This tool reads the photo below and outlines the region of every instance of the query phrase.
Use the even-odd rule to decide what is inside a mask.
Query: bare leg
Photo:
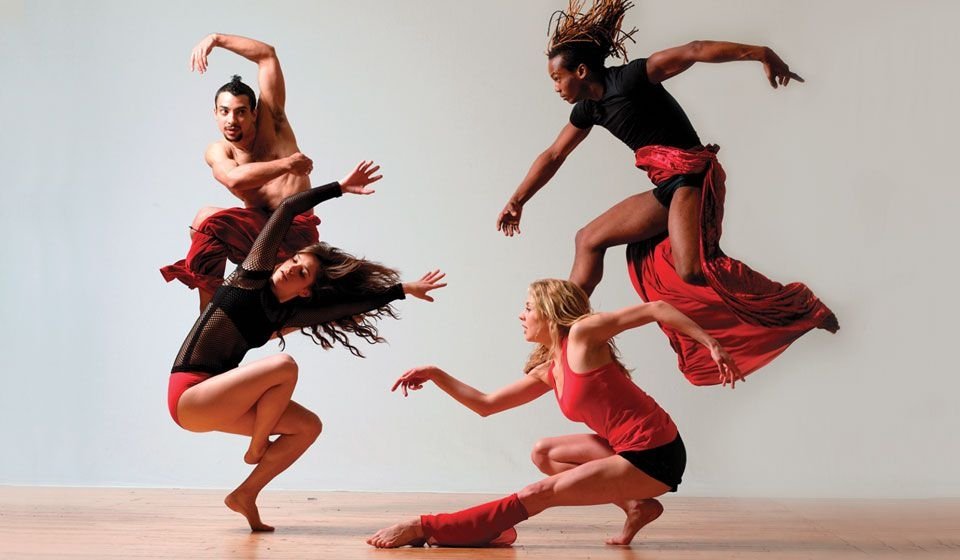
[[[263,523],[260,519],[256,501],[259,494],[267,484],[291,465],[309,448],[319,435],[322,429],[322,424],[317,416],[297,403],[290,401],[286,410],[277,424],[275,431],[281,435],[276,441],[269,445],[256,467],[240,485],[225,498],[224,502],[227,507],[245,516],[253,531],[272,531],[273,527]],[[246,435],[251,433],[257,416],[251,412],[234,425],[225,427],[224,431]]]
[[[668,491],[669,487],[636,468],[619,455],[592,461],[528,486],[517,494],[531,517],[550,507],[611,503],[627,505],[627,519],[620,537],[606,540],[607,544],[629,544],[635,534],[644,526],[659,517],[663,510],[662,505],[654,498]]]
[[[615,454],[604,439],[595,434],[579,434],[549,438],[544,438],[536,442],[530,458],[544,474],[553,475],[570,470],[591,461],[611,456]],[[651,498],[643,500],[630,499],[614,502],[625,513],[626,517],[622,531],[618,537],[607,539],[607,544],[618,545],[629,544],[640,529],[661,515],[664,509],[658,500]]]
[[[693,187],[679,187],[675,192],[670,204],[668,226],[675,269],[682,280],[688,284],[699,285],[705,285],[700,259],[700,216],[701,190]]]
[[[649,238],[666,231],[668,223],[668,211],[653,197],[652,190],[638,195],[631,196],[609,209],[576,233],[576,254],[569,280],[580,286],[590,295],[602,278],[604,253],[607,248]]]
[[[668,491],[669,487],[645,474],[619,455],[592,461],[525,487],[517,495],[530,517],[538,514],[550,507],[606,504],[636,500],[645,502]],[[419,517],[382,530],[367,540],[369,544],[382,548],[393,548],[419,542],[424,536]],[[607,540],[612,544],[628,544],[633,535],[626,540],[622,534],[620,538]],[[660,515],[655,508],[647,508],[652,515],[636,530]]]
[[[204,311],[212,299],[213,297],[213,293],[204,290],[198,287],[199,299],[199,309],[201,313]]]
[[[555,437],[543,438],[536,442],[531,453],[531,459],[541,472],[548,475],[558,474],[590,461],[615,455],[606,440],[595,434],[576,434]]]
[[[244,460],[261,462],[248,479],[227,498],[227,506],[246,515],[253,530],[271,530],[259,520],[255,504],[256,497],[266,483],[284,470],[311,445],[320,432],[320,421],[315,415],[289,400],[297,379],[297,366],[291,357],[283,354],[260,360],[219,375],[192,387],[183,393],[178,406],[178,415],[181,425],[188,430],[201,432],[214,430],[251,436],[251,443]],[[282,434],[275,443],[269,444],[268,436],[272,434]]]

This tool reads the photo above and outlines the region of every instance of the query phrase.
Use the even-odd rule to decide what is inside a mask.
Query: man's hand
[[[207,68],[207,58],[209,54],[215,46],[216,36],[212,34],[206,37],[197,44],[192,50],[190,60],[190,67],[191,71],[196,71],[202,74],[206,72]]]
[[[790,71],[788,65],[771,49],[765,48],[761,61],[764,67],[764,71],[770,84],[773,88],[777,88],[778,84],[782,86],[787,86],[791,79],[804,83],[804,79],[797,74]]]
[[[373,175],[381,168],[372,161],[367,161],[362,161],[340,181],[342,191],[354,194],[367,195],[372,194],[376,191],[367,188],[367,185],[371,184],[381,179],[383,175]]]
[[[497,220],[497,229],[505,235],[509,237],[520,234],[520,230],[519,225],[522,213],[522,205],[511,199],[504,207]]]
[[[739,369],[732,357],[714,340],[709,346],[711,357],[718,366],[719,376],[723,387],[726,387],[729,382],[731,389],[734,389],[737,381],[745,382],[745,376]]]
[[[448,284],[439,282],[446,276],[439,269],[427,273],[421,277],[418,281],[402,284],[403,290],[405,294],[430,302],[434,301],[433,297],[429,295],[430,291],[441,288]]]
[[[304,176],[309,175],[313,169],[313,163],[311,159],[300,152],[297,152],[285,158],[287,160],[288,172],[295,175]]]

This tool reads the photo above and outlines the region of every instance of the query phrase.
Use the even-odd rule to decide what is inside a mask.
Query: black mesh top
[[[350,297],[338,295],[324,301],[292,301],[280,303],[270,288],[270,277],[274,269],[278,249],[295,216],[328,199],[341,196],[340,184],[335,182],[287,197],[270,217],[246,258],[215,293],[211,302],[202,313],[187,336],[176,358],[171,372],[196,372],[217,375],[237,367],[249,349],[259,347],[266,343],[275,332],[287,327],[304,327],[353,316],[382,307],[395,300],[404,298],[402,285],[398,284],[383,292]]]
[[[701,143],[697,134],[683,110],[673,97],[659,84],[654,84],[649,81],[646,68],[647,59],[637,59],[625,65],[606,68],[604,76],[604,94],[600,100],[583,100],[576,103],[571,112],[570,121],[576,128],[587,129],[596,124],[606,128],[634,151],[641,147],[649,145],[662,145],[686,149],[696,146]]]

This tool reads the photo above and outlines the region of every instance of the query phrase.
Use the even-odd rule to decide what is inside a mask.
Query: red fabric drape
[[[269,212],[260,209],[240,208],[229,208],[211,215],[196,229],[186,258],[160,269],[162,275],[167,282],[178,280],[192,289],[196,288],[213,293],[223,282],[227,259],[238,265],[245,259],[270,216]],[[314,214],[302,214],[296,216],[278,251],[277,262],[281,262],[305,247],[319,241],[317,227],[321,222]]]
[[[724,254],[719,246],[725,193],[725,174],[716,157],[717,146],[687,150],[663,146],[648,146],[636,150],[636,165],[646,170],[652,182],[658,183],[678,174],[705,173],[700,214],[700,260],[707,286],[693,286],[682,281],[674,268],[670,239],[666,236],[631,244],[627,248],[628,267],[632,283],[643,301],[665,300],[698,323],[732,355],[743,372],[750,373],[767,364],[804,333],[816,327],[836,332],[839,326],[835,315],[802,283],[780,284],[753,270],[745,264]],[[660,324],[677,354],[680,371],[695,385],[714,385],[719,383],[718,370],[707,349],[674,330]]]

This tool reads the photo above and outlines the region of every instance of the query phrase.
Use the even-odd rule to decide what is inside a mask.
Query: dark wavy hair
[[[559,10],[552,14],[548,26],[549,41],[546,55],[551,59],[558,55],[562,56],[563,67],[572,72],[582,63],[593,72],[603,71],[606,57],[615,56],[628,62],[625,44],[627,40],[634,42],[633,36],[637,31],[636,27],[628,32],[622,31],[622,24],[625,12],[633,6],[632,2],[625,0],[594,0],[589,10],[581,14],[585,0],[569,0],[567,11]]]
[[[233,75],[230,81],[219,88],[215,95],[215,107],[218,98],[221,93],[226,92],[238,97],[244,95],[248,97],[251,111],[255,110],[257,106],[257,100],[256,95],[250,86],[242,82],[241,76],[237,75]]]
[[[362,296],[366,294],[384,292],[398,283],[400,278],[397,271],[379,263],[356,257],[326,243],[321,242],[299,250],[299,254],[311,254],[319,260],[319,266],[314,283],[311,288],[310,300],[336,301],[344,296]],[[399,315],[390,304],[358,315],[307,327],[303,327],[300,331],[325,349],[332,349],[335,343],[341,344],[357,357],[365,357],[360,350],[349,341],[348,334],[360,337],[370,344],[386,342],[379,334],[375,321],[385,316],[397,319]],[[282,333],[278,333],[282,348],[284,344]]]

